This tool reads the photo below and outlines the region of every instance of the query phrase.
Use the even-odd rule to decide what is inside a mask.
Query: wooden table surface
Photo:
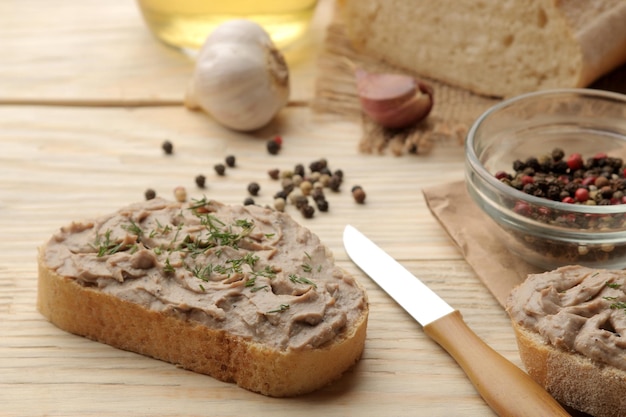
[[[0,1],[0,414],[12,416],[294,416],[494,416],[454,361],[422,332],[421,328],[348,259],[341,242],[342,229],[348,222],[358,227],[461,311],[469,325],[493,348],[519,366],[516,342],[505,312],[479,280],[426,207],[421,188],[463,178],[463,148],[457,143],[438,143],[428,156],[365,155],[357,150],[361,127],[356,123],[313,114],[309,107],[316,75],[316,62],[325,26],[333,9],[330,1],[321,1],[311,35],[301,48],[287,52],[292,76],[292,102],[273,124],[253,134],[234,133],[219,126],[204,114],[187,111],[180,103],[194,63],[189,58],[161,44],[149,34],[133,0],[97,1]],[[46,321],[36,310],[36,248],[61,226],[75,219],[101,215],[143,198],[145,189],[152,188],[161,196],[172,198],[174,186],[185,186],[191,198],[205,195],[228,203],[243,203],[250,180],[262,184],[257,203],[270,205],[278,184],[266,175],[270,168],[289,169],[298,163],[307,164],[323,156],[332,168],[344,170],[345,182],[341,192],[329,194],[330,211],[305,220],[293,207],[287,208],[300,223],[317,233],[330,246],[339,264],[356,275],[368,291],[371,309],[365,353],[357,366],[337,382],[313,394],[289,399],[268,398],[172,365],[67,334]],[[230,154],[237,156],[237,165],[223,177],[216,176],[212,167]],[[283,136],[284,145],[280,155],[268,155],[264,142],[276,135]],[[366,205],[355,204],[349,189],[358,183],[367,193]],[[197,173],[207,176],[207,189],[199,190],[193,182]],[[165,139],[174,143],[174,155],[166,156],[160,148]]]

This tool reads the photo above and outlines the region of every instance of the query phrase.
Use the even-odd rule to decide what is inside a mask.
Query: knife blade
[[[424,332],[450,354],[461,367],[484,400],[500,416],[505,417],[570,416],[555,399],[527,374],[490,347],[471,330],[464,321],[459,311],[453,308],[403,266],[350,224],[344,228],[343,239],[345,250],[354,263],[372,279],[419,323],[423,326]]]

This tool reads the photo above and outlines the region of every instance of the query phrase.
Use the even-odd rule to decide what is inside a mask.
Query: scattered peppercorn
[[[302,195],[297,195],[293,197],[293,204],[294,204],[296,208],[300,209],[305,206],[308,205],[308,199],[306,196]]]
[[[307,180],[308,181],[302,181],[299,185],[299,186],[301,190],[304,195],[310,195],[313,188],[313,186],[311,182]]]
[[[323,212],[327,212],[329,208],[329,205],[327,200],[323,198],[319,199],[316,199],[314,200],[319,211]]]
[[[309,169],[313,172],[319,172],[323,169],[327,167],[327,163],[326,159],[322,158],[321,159],[310,162]]]
[[[244,206],[250,205],[254,205],[255,203],[254,199],[250,197],[246,197],[244,201]]]
[[[314,201],[321,200],[325,199],[325,197],[323,189],[321,188],[314,187],[311,193],[311,197],[312,197]]]
[[[200,188],[205,188],[206,182],[206,178],[204,175],[200,174],[195,177],[195,181],[196,185]]]
[[[155,198],[156,196],[156,191],[150,188],[146,190],[144,194],[146,200],[151,200]]]
[[[187,193],[185,188],[181,186],[177,186],[174,190],[174,194],[175,198],[178,202],[185,202],[187,199]]]
[[[281,212],[283,212],[285,208],[286,204],[286,202],[285,198],[279,197],[278,197],[274,199],[274,205],[275,209]]]
[[[236,160],[235,156],[231,155],[228,155],[225,159],[226,165],[229,167],[235,167],[236,161]]]
[[[162,148],[165,153],[165,154],[170,155],[173,153],[173,145],[169,140],[165,140],[162,144]]]
[[[305,218],[309,219],[313,217],[315,212],[315,208],[308,204],[306,204],[300,207],[300,211]]]
[[[328,187],[333,191],[338,192],[342,183],[342,178],[334,175],[332,176],[331,176],[328,183]]]
[[[282,146],[282,140],[280,137],[276,137],[276,138],[268,140],[266,144],[267,150],[270,154],[274,155],[278,154]]]
[[[366,197],[366,195],[362,187],[357,185],[357,186],[352,187],[352,194],[355,201],[359,204],[364,204]]]
[[[280,170],[278,169],[270,169],[268,172],[269,177],[274,180],[278,180],[280,176]]]
[[[224,164],[219,163],[214,165],[214,169],[216,173],[220,176],[224,176],[226,168]]]
[[[304,178],[306,174],[305,172],[305,168],[303,164],[298,164],[294,167],[293,171],[294,173],[295,174],[299,175]]]
[[[257,196],[260,189],[260,185],[259,184],[255,182],[251,182],[247,187],[248,192],[253,196]]]

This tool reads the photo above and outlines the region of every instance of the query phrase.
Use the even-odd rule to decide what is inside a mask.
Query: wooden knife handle
[[[507,417],[570,416],[555,399],[527,374],[484,343],[467,325],[458,311],[455,311],[423,327],[425,333],[434,340],[450,354],[463,369],[477,390],[490,407],[501,417]]]

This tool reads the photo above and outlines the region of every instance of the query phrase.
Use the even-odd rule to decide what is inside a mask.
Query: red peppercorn
[[[551,210],[549,208],[545,207],[540,207],[536,209],[538,213],[539,214],[543,216],[548,216],[551,214]]]
[[[524,185],[532,183],[534,183],[534,179],[532,176],[528,175],[524,175],[521,179],[522,184]]]
[[[274,139],[274,140],[278,145],[282,145],[283,141],[281,136],[276,136]]]
[[[595,154],[593,158],[597,160],[599,159],[603,159],[607,158],[607,154],[604,152],[600,152],[596,154]]]
[[[562,199],[562,202],[565,203],[569,204],[573,204],[575,203],[575,199],[569,196],[566,197]]]
[[[572,170],[577,170],[582,168],[583,166],[583,161],[582,157],[580,153],[574,153],[569,156],[569,157],[567,161],[567,164],[571,171]]]
[[[588,176],[590,177],[585,177],[582,181],[582,185],[588,186],[590,185],[594,185],[596,180],[596,177],[594,176]]]
[[[497,173],[496,171],[495,177],[500,180],[504,178],[508,178],[508,175],[506,171],[498,171]]]
[[[521,201],[515,202],[514,211],[517,213],[525,216],[529,216],[531,214],[531,210],[530,206],[526,203]]]
[[[589,190],[581,187],[582,188],[578,188],[575,192],[575,199],[580,202],[586,202],[589,198]]]

